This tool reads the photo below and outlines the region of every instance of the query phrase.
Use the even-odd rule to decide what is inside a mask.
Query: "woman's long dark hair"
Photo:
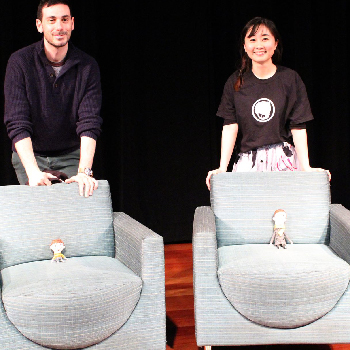
[[[247,37],[251,37],[255,35],[261,25],[265,26],[271,33],[274,37],[276,42],[277,42],[277,46],[273,56],[272,57],[273,62],[277,63],[281,60],[283,48],[282,47],[282,43],[280,35],[273,21],[260,17],[255,17],[246,24],[241,33],[240,42],[240,51],[241,61],[239,70],[239,74],[234,86],[234,91],[239,91],[243,83],[243,76],[245,72],[249,71],[252,67],[252,61],[247,54],[244,49],[245,38],[249,30],[251,30]]]

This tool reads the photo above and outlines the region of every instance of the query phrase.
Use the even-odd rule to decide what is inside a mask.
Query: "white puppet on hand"
[[[279,209],[274,212],[273,219],[274,223],[275,222],[273,234],[270,241],[270,244],[274,244],[277,248],[282,247],[286,249],[287,240],[292,244],[293,244],[292,240],[286,235],[285,230],[285,224],[287,216],[286,212],[282,209]]]

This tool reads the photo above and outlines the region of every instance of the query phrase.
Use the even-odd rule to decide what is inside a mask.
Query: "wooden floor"
[[[195,350],[200,349],[196,346],[194,326],[194,305],[192,277],[192,244],[171,244],[165,246],[165,273],[166,295],[167,321],[167,350],[173,349],[176,350]],[[334,345],[280,345],[237,347],[212,347],[212,350],[272,350],[350,350],[350,344],[338,344]]]

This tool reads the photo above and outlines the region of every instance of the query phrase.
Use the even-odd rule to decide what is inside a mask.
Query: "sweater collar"
[[[68,44],[68,49],[67,54],[65,59],[66,61],[63,67],[65,67],[65,71],[80,62],[80,58],[78,54],[78,51],[74,45],[69,41]],[[37,51],[40,58],[45,65],[50,65],[50,64],[46,56],[44,46],[44,39],[43,39],[37,43]]]

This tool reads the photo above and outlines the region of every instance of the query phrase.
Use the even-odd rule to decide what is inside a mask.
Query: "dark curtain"
[[[207,0],[149,1],[124,0],[118,1],[76,0],[72,2],[75,27],[71,40],[77,46],[97,59],[101,70],[103,93],[102,117],[104,118],[103,133],[99,140],[93,169],[97,178],[106,179],[110,182],[114,210],[125,212],[163,236],[166,242],[191,241],[193,216],[196,206],[209,205],[209,193],[205,185],[206,173],[219,165],[222,121],[215,116],[225,81],[237,67],[239,34],[245,23],[255,16],[265,16],[275,22],[283,38],[284,51],[282,64],[297,71],[306,85],[315,121],[308,123],[309,147],[311,166],[329,169],[332,173],[332,201],[350,208],[350,188],[348,182],[350,172],[349,149],[349,54],[348,18],[349,6],[347,1],[320,2],[316,1],[259,1]],[[35,27],[37,1],[3,2],[0,16],[1,30],[0,73],[1,89],[0,104],[3,112],[3,83],[7,60],[11,53],[40,39]],[[0,133],[2,144],[0,151],[0,185],[17,184],[10,160],[11,148],[4,125],[1,122]]]

